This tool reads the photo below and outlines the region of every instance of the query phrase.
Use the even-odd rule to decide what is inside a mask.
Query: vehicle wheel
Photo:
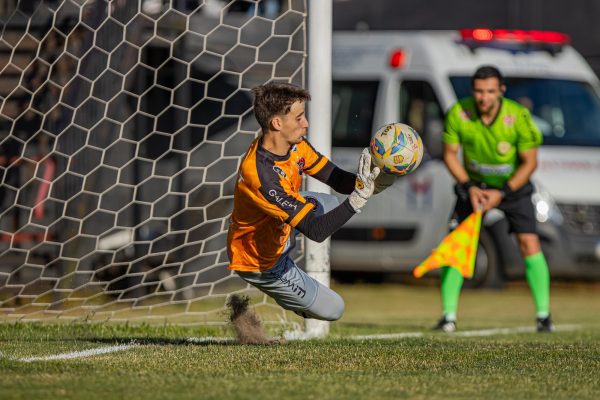
[[[494,241],[491,235],[486,229],[482,229],[480,233],[479,244],[477,252],[474,274],[472,279],[465,280],[464,286],[474,288],[502,288],[504,285],[504,278],[500,263],[500,258]]]

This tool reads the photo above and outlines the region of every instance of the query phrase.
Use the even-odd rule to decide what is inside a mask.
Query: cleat
[[[447,320],[446,317],[442,317],[438,322],[433,328],[433,330],[436,330],[441,331],[447,333],[451,333],[456,331],[456,322]]]
[[[537,328],[537,332],[546,332],[550,333],[555,331],[555,327],[549,315],[548,317],[544,318],[537,318],[536,323]]]

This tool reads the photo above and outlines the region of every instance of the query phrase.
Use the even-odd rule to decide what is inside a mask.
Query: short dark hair
[[[310,95],[307,90],[298,86],[288,83],[281,83],[273,82],[252,88],[254,99],[253,106],[255,117],[264,132],[268,130],[271,119],[277,115],[287,114],[290,110],[292,105],[297,101],[305,102],[310,100]]]
[[[483,65],[478,68],[472,76],[471,81],[471,86],[474,87],[474,80],[493,78],[497,78],[500,85],[504,85],[504,79],[502,75],[499,70],[495,66],[489,65]]]

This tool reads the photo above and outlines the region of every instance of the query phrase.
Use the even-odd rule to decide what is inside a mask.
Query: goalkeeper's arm
[[[356,178],[356,174],[344,170],[338,167],[329,160],[326,165],[316,174],[313,177],[333,188],[336,192],[347,195],[351,194],[354,189],[354,185]],[[393,184],[396,180],[396,176],[382,172],[376,177],[375,184],[374,194],[378,194]],[[375,167],[372,164],[371,168]]]
[[[368,150],[364,150],[359,161],[359,167],[353,183],[353,188],[348,198],[341,204],[331,211],[320,216],[315,216],[309,212],[298,224],[296,228],[311,240],[321,242],[331,235],[341,227],[356,213],[365,205],[370,197],[373,193],[375,186],[375,181],[379,173],[379,168],[375,168],[371,172],[370,167],[371,158]]]
[[[353,192],[357,174],[343,170],[330,161],[328,161],[324,167],[317,173],[313,175],[314,178],[326,184],[339,193],[349,195]]]
[[[329,212],[319,216],[315,216],[315,214],[310,212],[304,217],[296,227],[296,229],[312,240],[317,242],[321,242],[330,236],[345,224],[356,212],[347,199],[337,207]]]

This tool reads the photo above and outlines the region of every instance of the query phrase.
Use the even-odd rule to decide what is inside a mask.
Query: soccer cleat
[[[445,316],[441,318],[433,329],[447,333],[451,333],[456,331],[456,322],[447,320]]]
[[[549,315],[548,317],[544,318],[537,318],[536,324],[537,326],[537,332],[554,332],[555,330],[554,324],[553,324],[551,319]]]

